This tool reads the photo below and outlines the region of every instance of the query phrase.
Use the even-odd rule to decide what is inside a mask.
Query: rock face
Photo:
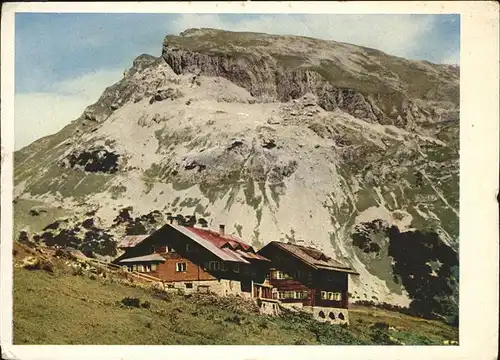
[[[432,112],[437,101],[447,108],[456,107],[458,96],[458,79],[455,68],[430,64],[425,62],[417,63],[389,56],[378,51],[335,42],[291,36],[276,36],[265,34],[224,32],[212,29],[193,29],[178,36],[167,35],[164,42],[162,56],[176,74],[191,73],[223,77],[248,90],[251,95],[264,102],[271,101],[286,102],[300,97],[309,92],[318,96],[320,106],[328,112],[338,108],[356,117],[387,124],[394,124],[409,127],[415,126],[415,122],[434,121],[440,116]]]
[[[70,234],[72,247],[90,237],[99,249],[110,249],[108,239],[119,240],[123,234],[149,231],[170,217],[184,218],[188,224],[215,226],[224,222],[228,230],[259,246],[273,240],[309,243],[352,266],[362,275],[353,279],[351,299],[418,306],[435,310],[456,293],[458,281],[458,184],[459,76],[456,68],[392,57],[379,51],[337,42],[298,37],[248,33],[235,33],[210,29],[190,29],[178,36],[167,35],[160,59],[144,54],[135,59],[120,81],[106,89],[98,101],[58,133],[37,141],[15,153],[16,229],[36,233],[43,242],[38,226],[43,219],[24,215],[34,204],[48,208],[44,218],[64,212],[78,220],[49,237],[52,244]],[[91,214],[102,225],[90,235],[85,235],[81,222]],[[128,225],[115,225],[115,221],[126,208],[131,213]],[[107,236],[105,245],[93,238],[102,232]],[[144,219],[154,212],[154,223]],[[45,226],[60,218],[56,215]]]

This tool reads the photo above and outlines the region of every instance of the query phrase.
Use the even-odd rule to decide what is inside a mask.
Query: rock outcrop
[[[274,101],[286,102],[300,97],[307,93],[315,93],[323,110],[331,111],[338,108],[354,116],[385,124],[393,124],[407,128],[415,126],[416,121],[436,121],[437,117],[427,111],[427,105],[415,103],[412,99],[442,101],[444,106],[458,107],[456,90],[458,83],[455,70],[442,66],[425,63],[411,63],[405,60],[395,58],[374,50],[359,47],[353,48],[341,43],[289,36],[276,36],[248,33],[244,34],[210,29],[195,29],[179,36],[166,35],[163,47],[162,57],[177,74],[192,73],[223,77],[248,90],[252,96],[263,102]],[[427,89],[427,85],[416,87],[421,83],[436,84],[436,89]],[[308,53],[308,49],[316,50]]]

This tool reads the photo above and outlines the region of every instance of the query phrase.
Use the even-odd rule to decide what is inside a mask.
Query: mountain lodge
[[[341,264],[315,248],[293,244],[273,241],[262,248],[258,253],[271,260],[272,265],[268,279],[270,284],[273,288],[273,295],[275,299],[280,300],[281,306],[299,308],[312,313],[317,320],[334,323],[348,323],[348,274],[359,275],[354,270]]]
[[[167,283],[167,287],[181,289],[187,293],[195,291],[209,291],[221,295],[236,294],[245,297],[255,297],[272,300],[272,296],[269,285],[264,284],[270,265],[270,260],[257,253],[255,249],[241,240],[233,236],[225,234],[224,225],[220,226],[219,233],[211,230],[191,227],[186,227],[175,224],[167,224],[148,236],[126,236],[118,247],[126,252],[113,261],[116,264],[127,267],[131,271],[144,272]]]
[[[256,299],[263,313],[277,314],[279,310],[278,304],[290,308],[299,308],[312,313],[317,320],[335,323],[348,323],[348,275],[357,273],[314,248],[273,241],[258,251],[235,236],[226,234],[224,225],[220,225],[218,232],[202,228],[189,227],[169,223],[149,235],[126,236],[118,246],[124,253],[114,260],[115,264],[126,267],[130,271],[145,273],[161,280],[168,289],[180,289],[187,293],[199,291],[212,292],[222,296],[231,294]]]

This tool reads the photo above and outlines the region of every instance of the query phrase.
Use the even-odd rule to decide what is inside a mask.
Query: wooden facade
[[[185,227],[174,224],[167,224],[150,235],[133,237],[129,235],[120,248],[126,251],[113,262],[127,267],[131,270],[146,273],[165,282],[165,286],[188,291],[209,291],[221,295],[232,294],[255,298],[262,314],[277,315],[281,310],[280,305],[298,307],[311,312],[316,319],[333,323],[348,323],[348,275],[357,273],[348,267],[344,266],[316,249],[287,243],[271,242],[257,252],[249,245],[231,235],[226,235],[222,226],[219,232],[204,229]]]
[[[281,246],[279,242],[272,242],[258,252],[272,261],[272,267],[268,276],[269,282],[273,288],[273,297],[283,303],[312,307],[318,306],[348,309],[348,275],[356,272],[346,268],[338,268],[334,266],[326,268],[330,259],[323,254],[319,253],[318,265],[311,257],[301,256],[301,251],[304,247],[287,244],[286,248]],[[315,250],[315,254],[319,252],[314,249],[310,250]]]
[[[129,268],[135,265],[138,271],[145,271],[150,275],[168,282],[184,282],[189,289],[189,282],[217,281],[222,279],[240,282],[242,292],[252,293],[252,283],[263,283],[270,265],[269,261],[261,256],[256,259],[223,259],[211,250],[201,245],[191,237],[182,232],[178,231],[176,227],[166,225],[161,228],[132,247],[125,249],[125,253],[113,261],[121,265],[125,264],[126,259],[132,260],[139,257],[152,254],[159,254],[165,260],[148,267],[144,262],[126,263]],[[251,258],[253,249],[249,245],[246,250]],[[236,243],[236,248],[245,256],[243,251]],[[221,248],[225,249],[224,241],[221,241]],[[200,229],[196,229],[197,233],[201,235]],[[227,239],[222,234],[221,240]],[[215,234],[211,233],[212,239]]]

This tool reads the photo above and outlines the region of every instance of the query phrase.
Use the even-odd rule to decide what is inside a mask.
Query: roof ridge
[[[290,251],[285,247],[289,246],[295,248],[296,248],[304,253],[308,257],[312,259],[312,261],[307,260],[303,258],[297,254],[302,260],[308,262],[314,266],[318,265],[322,266],[326,263],[330,266],[335,268],[342,269],[352,269],[351,267],[342,263],[338,260],[326,254],[321,250],[314,247],[307,246],[277,241],[272,241],[285,250]],[[323,256],[316,258],[310,254],[307,253],[304,249],[317,251]],[[326,261],[321,259],[322,257],[326,258]]]

